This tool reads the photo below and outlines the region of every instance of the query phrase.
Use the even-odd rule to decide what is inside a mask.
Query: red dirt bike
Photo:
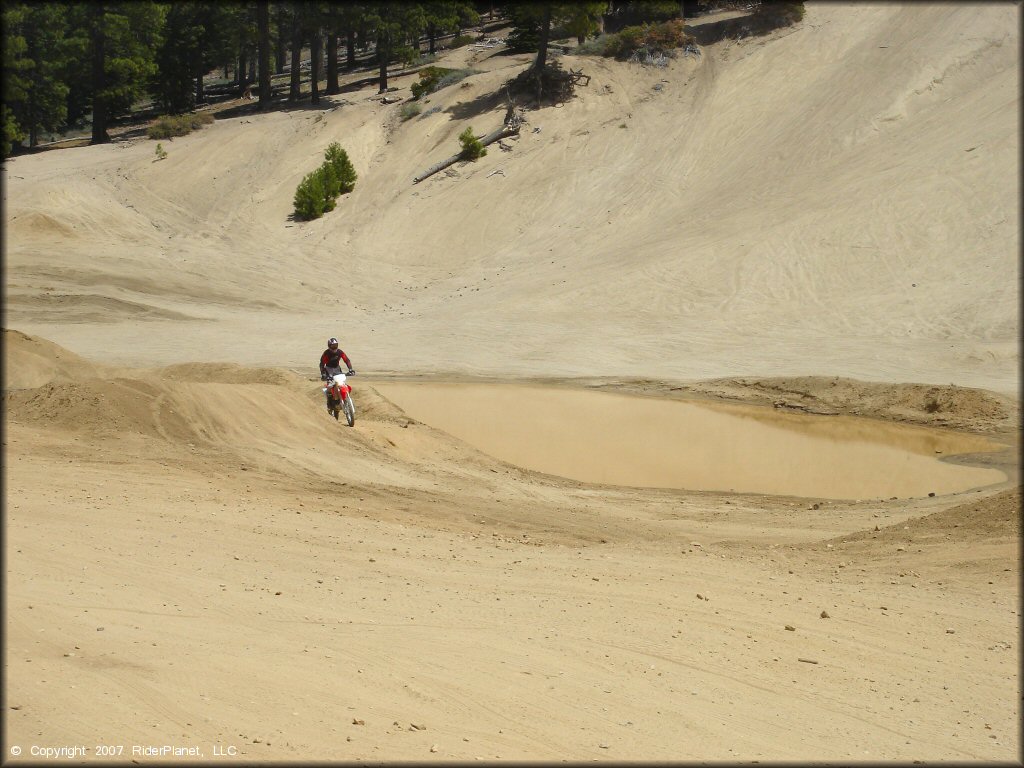
[[[335,418],[339,419],[340,413],[344,412],[347,424],[351,427],[355,425],[355,407],[352,395],[352,387],[346,383],[346,374],[339,373],[327,382],[323,388],[327,401],[327,406]]]

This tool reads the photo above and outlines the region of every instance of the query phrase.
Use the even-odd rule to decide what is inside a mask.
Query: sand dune
[[[124,745],[121,759],[156,760],[132,747],[170,745],[245,761],[1019,760],[1019,700],[1019,5],[809,3],[803,24],[762,38],[718,42],[660,69],[567,55],[564,63],[592,76],[570,103],[524,113],[529,123],[507,147],[413,185],[414,175],[457,150],[460,131],[495,129],[506,111],[499,88],[530,59],[462,48],[443,61],[479,71],[426,103],[441,110],[406,121],[369,86],[326,99],[324,105],[233,117],[165,144],[166,161],[143,139],[23,156],[5,162],[4,398],[6,674],[5,748],[86,744]],[[974,468],[1000,480],[947,494],[849,498],[604,484],[491,456],[389,398],[389,388],[512,382],[559,394],[543,428],[567,433],[581,425],[561,422],[599,394],[757,409],[762,423],[798,420],[809,435],[849,423],[848,439],[871,444],[900,432],[919,456]],[[322,220],[291,221],[293,190],[333,140],[344,145],[360,174],[356,189]],[[316,363],[326,337],[337,334],[355,366],[356,427],[335,421],[324,409]],[[599,464],[617,457],[592,443],[578,449]],[[531,447],[530,421],[516,425],[520,447]],[[416,74],[393,74],[403,98]],[[554,445],[535,429],[537,454]]]

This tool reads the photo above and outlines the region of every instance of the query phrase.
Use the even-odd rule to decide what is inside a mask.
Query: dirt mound
[[[54,313],[59,313],[63,318],[80,322],[115,323],[126,319],[139,320],[194,320],[194,316],[144,303],[91,293],[81,294],[48,293],[29,297],[23,296],[10,296],[8,302],[26,321],[52,317]]]
[[[951,385],[899,384],[865,382],[847,378],[806,376],[798,377],[716,379],[684,387],[687,391],[817,414],[835,414],[858,415],[930,426],[938,426],[978,431],[1001,430],[1017,426],[1019,405],[1010,398],[988,391]]]
[[[59,220],[54,217],[40,211],[30,211],[23,214],[11,217],[9,226],[21,236],[37,236],[63,238],[75,237],[76,234],[72,226]]]
[[[183,363],[161,367],[154,374],[170,381],[205,383],[248,384],[293,385],[303,381],[299,375],[285,369],[261,367],[248,367],[231,363]]]
[[[928,514],[903,520],[899,523],[881,526],[826,539],[792,545],[790,549],[808,555],[823,555],[830,559],[840,553],[846,558],[855,557],[864,562],[874,561],[888,562],[895,558],[905,559],[911,557],[918,561],[929,559],[947,560],[951,551],[956,551],[961,560],[967,560],[981,552],[987,545],[1011,542],[1019,539],[1021,531],[1021,487],[1015,486],[989,495]]]
[[[124,434],[135,434],[193,448],[204,445],[230,448],[243,452],[269,446],[302,446],[317,430],[335,428],[334,422],[323,418],[321,383],[308,381],[287,370],[215,364],[192,364],[160,369],[131,371],[128,376],[47,382],[36,387],[5,391],[6,416],[11,422],[32,424],[101,440]],[[409,425],[410,419],[367,384],[354,390],[360,424],[376,422]],[[358,443],[363,435],[352,431],[349,443]]]
[[[5,401],[7,419],[50,426],[78,434],[110,435],[120,433],[132,433],[188,442],[247,440],[257,434],[283,436],[300,427],[302,420],[319,417],[322,400],[321,383],[283,368],[251,367],[230,363],[186,363],[148,369],[132,369],[98,366],[48,340],[11,329],[4,329]],[[411,419],[367,383],[353,380],[359,420],[409,425]]]
[[[105,368],[89,362],[84,358],[50,341],[6,327],[3,331],[4,389],[28,389],[42,386],[53,380],[59,375],[66,378],[77,379],[100,375]]]
[[[404,411],[377,391],[372,385],[364,384],[360,386],[359,382],[353,381],[353,394],[358,410],[357,418],[407,426],[415,421],[408,416]]]
[[[947,536],[953,536],[960,542],[1019,537],[1021,530],[1021,488],[1017,486],[976,501],[971,501],[940,511],[893,525],[883,527],[876,531],[862,531],[834,539],[833,543],[851,544],[861,542],[869,542],[875,546],[901,542],[911,538],[918,544],[933,541],[948,541]]]
[[[160,388],[141,380],[108,380],[98,378],[81,381],[61,381],[48,383],[34,389],[4,393],[7,418],[12,421],[42,424],[68,432],[89,434],[99,436],[122,432],[134,432],[152,435],[158,434],[155,417],[155,407],[161,394]]]

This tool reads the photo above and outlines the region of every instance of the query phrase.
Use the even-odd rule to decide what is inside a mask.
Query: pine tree
[[[156,56],[157,68],[153,84],[154,94],[163,111],[172,114],[180,114],[194,109],[196,102],[196,73],[200,66],[202,55],[201,45],[205,30],[202,23],[200,5],[194,2],[177,2],[171,4],[166,19],[163,42]]]
[[[26,3],[6,6],[3,11],[4,27],[5,74],[4,93],[5,115],[5,153],[10,149],[7,145],[13,141],[21,142],[27,138],[29,146],[37,146],[42,131],[55,131],[63,127],[66,120],[68,87],[62,80],[67,58],[67,46],[65,42],[66,14],[62,5],[46,3]]]
[[[157,69],[152,86],[154,94],[164,110],[174,114],[180,114],[191,110],[204,101],[204,77],[207,72],[233,55],[232,36],[236,20],[232,7],[216,0],[202,2],[180,0],[169,5],[162,43],[156,54]]]
[[[2,148],[4,157],[9,155],[14,145],[24,140],[28,134],[16,115],[16,108],[26,101],[28,89],[28,83],[25,75],[32,65],[26,55],[27,43],[19,28],[25,14],[25,5],[3,7],[4,36],[3,55],[4,76],[3,81],[3,98],[0,107],[3,135]]]
[[[379,93],[387,92],[388,75],[387,67],[395,51],[404,39],[411,37],[415,40],[425,27],[426,17],[423,8],[417,4],[398,1],[373,3],[367,4],[366,21],[376,32],[379,75]]]
[[[344,194],[353,191],[357,178],[357,174],[346,152],[336,141],[328,146],[325,154],[326,162],[333,167],[339,181],[339,193]]]
[[[428,39],[428,52],[432,54],[436,53],[436,40],[439,35],[456,31],[468,21],[472,23],[474,18],[479,19],[479,15],[471,4],[454,0],[437,0],[423,4],[426,32]]]
[[[79,54],[71,56],[64,75],[70,89],[68,96],[68,120],[81,120],[92,107],[92,144],[110,141],[107,131],[111,120],[128,113],[134,103],[142,97],[156,72],[156,52],[160,44],[167,6],[153,2],[127,0],[123,2],[72,2],[67,5],[68,29],[75,31],[67,36],[69,50]]]
[[[311,220],[323,216],[326,204],[326,193],[324,189],[322,175],[318,169],[305,177],[297,188],[294,198],[295,217],[305,220]]]

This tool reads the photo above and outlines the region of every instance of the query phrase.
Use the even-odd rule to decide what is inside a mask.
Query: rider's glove
[[[356,373],[354,369],[350,369],[347,371],[347,375],[353,375]]]

